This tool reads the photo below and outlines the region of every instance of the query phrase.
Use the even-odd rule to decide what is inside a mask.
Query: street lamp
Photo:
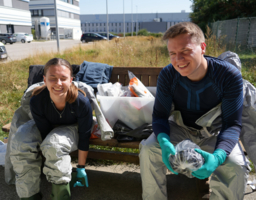
[[[57,45],[58,53],[60,48],[59,47],[59,33],[58,22],[57,11],[57,7],[56,0],[54,0],[55,8],[55,14],[56,28],[56,33]]]

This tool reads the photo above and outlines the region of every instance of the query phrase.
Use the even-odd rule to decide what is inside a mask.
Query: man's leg
[[[210,200],[224,200],[228,199],[237,200],[243,200],[244,196],[245,189],[249,173],[250,169],[249,171],[248,161],[244,155],[244,154],[239,144],[237,144],[232,151],[230,155],[229,155],[224,163],[216,169],[212,175],[210,183],[210,187],[212,191],[210,198]]]
[[[47,180],[52,183],[52,199],[61,199],[63,200],[70,199],[70,194],[69,183],[71,179],[71,174],[72,170],[71,159],[69,155],[73,151],[77,150],[78,138],[77,125],[71,125],[69,126],[61,126],[54,129],[50,132],[44,140],[41,145],[41,149],[43,154],[46,159],[44,167],[43,172],[46,176]]]
[[[142,181],[142,187],[143,191],[142,198],[145,200],[167,200],[167,194],[166,183],[167,185],[166,176],[167,168],[162,160],[162,152],[160,146],[154,133],[149,136],[148,140],[143,140],[140,144],[140,152],[139,156],[140,160],[140,170]],[[170,125],[171,132],[170,136],[171,142],[174,145],[185,139],[190,139],[191,135],[189,134],[187,130],[179,126],[173,122],[171,122]]]
[[[228,199],[237,200],[242,200],[244,196],[244,192],[246,185],[250,167],[249,167],[247,158],[245,157],[239,142],[234,148],[224,163],[215,170],[211,177],[210,183],[210,187],[212,191],[210,197],[211,200],[224,200]],[[215,146],[217,137],[213,137],[208,138],[204,139],[198,144],[202,150],[204,150],[210,153],[213,153]]]
[[[26,123],[20,126],[15,134],[13,134],[12,139],[10,145],[10,159],[13,166],[14,171],[16,175],[16,188],[19,198],[27,198],[32,196],[40,192],[40,186],[41,164],[41,157],[39,153],[40,149],[39,149],[41,141],[42,143],[41,135],[35,124],[34,120],[31,120]]]

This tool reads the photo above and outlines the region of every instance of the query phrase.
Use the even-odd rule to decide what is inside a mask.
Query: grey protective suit
[[[5,177],[6,183],[11,184],[16,183],[16,189],[20,198],[24,198],[29,197],[39,192],[40,188],[41,160],[42,161],[39,151],[42,151],[42,153],[46,159],[44,165],[43,172],[49,182],[56,184],[68,183],[71,179],[71,170],[72,172],[71,160],[69,153],[76,150],[79,138],[77,126],[78,125],[60,126],[52,130],[43,141],[40,133],[36,126],[31,114],[29,104],[31,95],[34,88],[44,84],[43,82],[31,85],[21,99],[21,106],[15,112],[12,120],[7,148],[5,163]],[[97,120],[101,130],[101,139],[103,140],[110,139],[114,135],[112,129],[106,121],[98,105],[94,95],[92,87],[82,82],[74,82],[74,84],[85,92],[91,103],[92,108],[95,112]]]
[[[250,169],[249,162],[242,152],[242,149],[238,142],[224,163],[215,170],[211,177],[210,183],[210,187],[212,191],[210,198],[212,200],[242,200],[244,196],[244,192],[248,176]],[[166,175],[167,169],[165,165],[162,161],[162,151],[154,133],[146,140],[143,140],[140,144],[140,165],[142,181],[143,192],[142,196],[144,200],[156,199],[161,200],[167,199],[166,180]],[[189,139],[198,145],[201,149],[211,153],[214,151],[217,137],[222,125],[221,118],[221,104],[220,104],[198,119],[197,119],[196,123],[203,128],[201,130],[197,130],[184,126],[180,112],[172,110],[169,120],[170,130],[171,130],[170,137],[171,143],[175,145],[185,139]],[[256,88],[251,85],[248,81],[243,80],[244,98],[242,118],[242,128],[240,137],[248,155],[255,165],[256,161],[256,130],[255,126],[256,122]],[[225,52],[218,57],[229,62],[230,62],[240,70],[241,70],[241,63],[237,54],[230,52]]]

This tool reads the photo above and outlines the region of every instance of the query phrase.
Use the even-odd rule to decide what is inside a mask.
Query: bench
[[[120,82],[123,86],[127,86],[129,83],[128,70],[134,73],[142,82],[146,86],[155,86],[156,88],[158,75],[162,69],[162,67],[114,67],[112,73],[111,77],[109,82],[115,83],[116,82]],[[90,149],[89,151],[88,158],[97,159],[109,160],[125,162],[139,164],[139,160],[138,153],[132,153],[112,151],[104,150]],[[104,141],[100,139],[90,139],[90,144],[102,146],[126,148],[139,149],[139,141],[128,142],[124,142],[120,143],[115,139]],[[198,194],[200,200],[203,195],[208,195],[209,191],[209,184],[208,179],[202,180],[196,179],[196,182],[198,190],[194,192]],[[2,129],[5,132],[9,132],[11,123],[10,123],[3,126]],[[75,151],[70,154],[72,156],[77,157],[79,152]]]

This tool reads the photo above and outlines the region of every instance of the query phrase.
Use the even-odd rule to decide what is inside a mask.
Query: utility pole
[[[106,0],[106,6],[107,20],[107,38],[109,42],[109,27],[108,22],[109,24],[108,19],[108,0]]]
[[[132,37],[133,35],[133,1],[131,0],[131,5],[132,17],[131,15],[132,19],[132,24],[131,22],[132,26]]]
[[[138,27],[137,29],[138,23],[138,18],[137,14],[138,16],[137,8],[137,4],[136,6],[136,37],[137,35],[137,31]]]
[[[58,53],[60,49],[59,44],[59,31],[58,24],[57,9],[57,5],[56,0],[54,0],[55,8],[55,16],[56,30],[56,35],[57,43],[57,47]]]
[[[124,4],[124,0],[123,1],[123,22],[124,26],[123,29],[124,27],[123,33],[123,37],[125,37],[125,11]]]

